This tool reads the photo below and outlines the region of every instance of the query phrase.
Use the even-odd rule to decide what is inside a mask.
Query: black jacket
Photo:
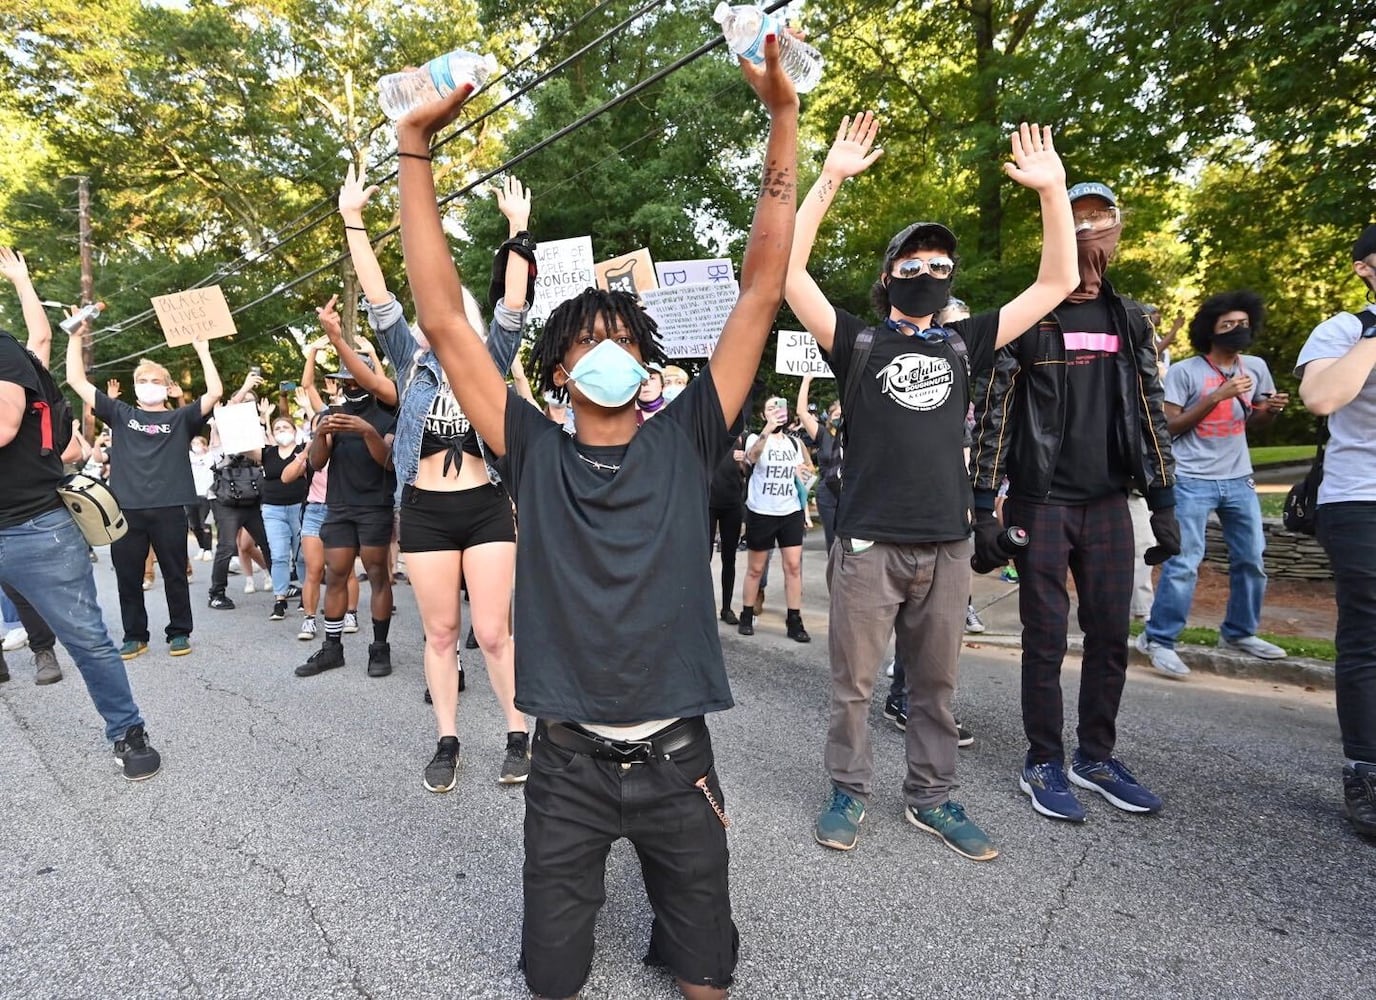
[[[1054,312],[1014,342],[998,351],[992,373],[980,377],[975,388],[975,430],[972,457],[976,508],[990,509],[1004,475],[1008,477],[1016,495],[1038,497],[1049,495],[1064,432],[1066,380],[1065,353],[1062,327]],[[1123,404],[1118,432],[1120,453],[1127,457],[1134,485],[1146,495],[1151,510],[1174,506],[1174,466],[1164,412],[1153,330],[1140,305],[1116,294],[1106,279],[1103,284],[1113,328],[1120,336],[1117,370]]]

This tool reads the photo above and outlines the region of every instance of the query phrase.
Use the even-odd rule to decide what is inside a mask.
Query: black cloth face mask
[[[1212,335],[1212,341],[1216,346],[1229,351],[1243,351],[1253,343],[1253,335],[1251,329],[1246,326],[1238,326],[1226,332]]]
[[[940,279],[925,274],[910,278],[889,277],[887,291],[890,304],[906,316],[920,318],[934,315],[945,307],[950,297],[951,278]]]

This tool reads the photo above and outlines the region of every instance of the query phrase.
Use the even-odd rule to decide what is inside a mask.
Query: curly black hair
[[[581,293],[556,307],[546,321],[531,350],[531,363],[537,375],[542,394],[568,395],[556,384],[553,378],[578,333],[594,329],[599,316],[608,332],[620,324],[633,336],[640,350],[642,362],[664,365],[668,360],[660,341],[656,322],[644,309],[633,295],[620,291],[610,291],[589,287]]]
[[[1215,324],[1219,318],[1229,312],[1242,311],[1247,313],[1250,327],[1254,336],[1259,333],[1265,319],[1265,308],[1261,295],[1246,289],[1216,294],[1204,300],[1189,325],[1189,341],[1197,354],[1206,355],[1211,351]]]

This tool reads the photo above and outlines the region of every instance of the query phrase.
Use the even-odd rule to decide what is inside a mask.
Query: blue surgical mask
[[[671,384],[664,387],[662,395],[666,402],[671,402],[678,397],[681,392],[683,391],[684,387],[676,384]]]
[[[642,383],[649,379],[649,372],[627,351],[613,340],[603,340],[582,357],[571,371],[565,370],[570,380],[574,382],[585,397],[595,404],[608,408],[616,408],[624,405],[636,396]]]

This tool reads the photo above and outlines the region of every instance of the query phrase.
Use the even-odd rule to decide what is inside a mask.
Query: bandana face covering
[[[1068,301],[1078,303],[1090,301],[1098,297],[1107,265],[1116,249],[1121,233],[1121,224],[1099,230],[1087,229],[1076,232],[1076,245],[1079,271],[1081,278],[1079,286],[1067,296]]]

